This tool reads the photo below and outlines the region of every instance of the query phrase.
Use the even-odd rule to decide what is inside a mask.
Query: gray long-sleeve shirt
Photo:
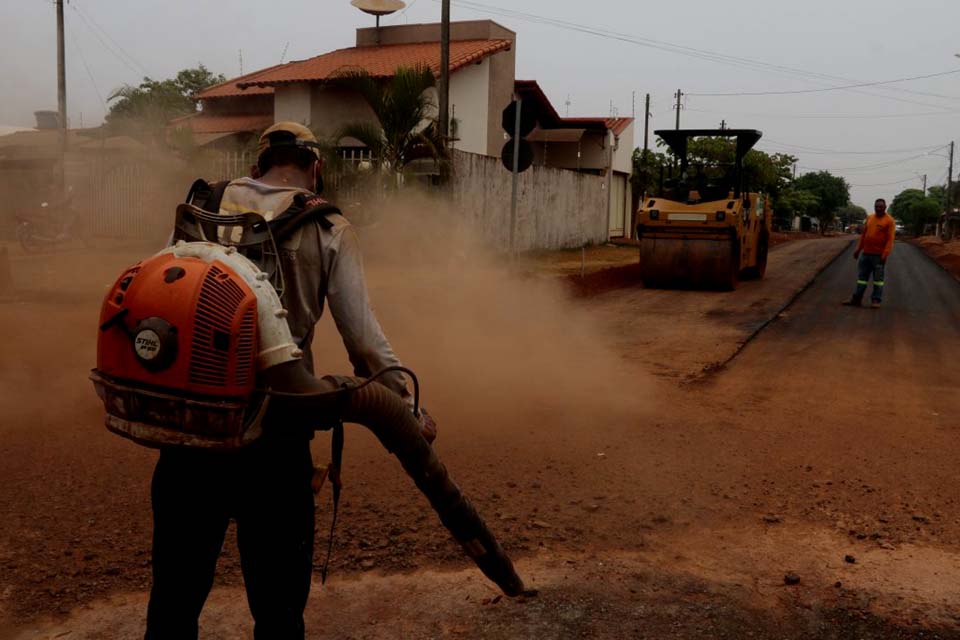
[[[278,247],[284,279],[283,303],[289,314],[288,321],[295,340],[303,350],[308,369],[314,369],[311,347],[315,326],[323,314],[326,300],[356,375],[367,378],[385,367],[401,365],[375,316],[370,304],[358,240],[350,223],[342,215],[332,214],[326,218],[333,225],[327,228],[315,221],[308,221]],[[255,212],[270,220],[287,209],[297,194],[314,195],[303,189],[270,185],[250,178],[242,178],[231,182],[225,190],[221,204],[221,213]],[[399,372],[392,372],[379,379],[381,383],[400,394],[412,405],[412,399],[404,375]]]

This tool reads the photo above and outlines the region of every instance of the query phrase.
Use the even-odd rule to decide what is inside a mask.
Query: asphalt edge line
[[[910,241],[900,241],[916,248],[919,252],[943,271],[948,276],[955,281],[960,282],[960,275],[954,273],[926,250],[926,247]]]
[[[799,287],[783,306],[762,322],[748,335],[725,360],[709,364],[700,372],[689,376],[680,382],[680,387],[691,386],[708,382],[714,377],[725,370],[761,333],[780,318],[814,283],[821,274],[828,269],[854,244],[852,239],[843,246],[841,250],[816,271],[803,286]]]

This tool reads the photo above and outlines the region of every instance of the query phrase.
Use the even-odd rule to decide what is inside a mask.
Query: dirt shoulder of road
[[[528,252],[520,260],[519,268],[521,272],[533,275],[550,275],[570,278],[574,280],[584,276],[589,276],[613,269],[631,269],[638,261],[638,248],[635,241],[623,240],[610,243],[587,247],[583,249],[572,249]],[[770,241],[771,247],[778,247],[793,241],[804,240],[827,239],[831,237],[813,233],[795,232],[773,232]]]
[[[616,347],[624,358],[642,365],[656,376],[682,382],[693,382],[723,367],[765,326],[777,317],[850,243],[850,238],[840,236],[790,241],[771,251],[766,275],[763,280],[742,282],[737,290],[730,292],[685,291],[646,289],[635,280],[617,287],[605,288],[617,278],[627,280],[624,274],[608,275],[597,293],[591,297],[588,303],[598,322],[602,322],[610,334],[618,336]]]
[[[926,236],[910,240],[910,242],[921,249],[924,253],[938,264],[955,278],[960,280],[960,240],[956,240],[945,242],[938,237],[932,236]]]

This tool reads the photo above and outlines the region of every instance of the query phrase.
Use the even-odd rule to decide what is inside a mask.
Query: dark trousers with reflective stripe
[[[308,439],[302,438],[294,440],[264,439],[240,451],[227,453],[173,448],[162,450],[154,473],[152,489],[154,520],[153,555],[153,583],[147,615],[146,640],[195,639],[198,635],[198,619],[214,580],[215,569],[229,521],[234,518],[248,603],[255,622],[255,639],[304,639],[303,613],[311,585],[314,530],[314,498],[311,486],[313,468]]]
[[[858,277],[856,289],[854,296],[855,300],[860,301],[863,299],[871,277],[873,278],[872,301],[878,303],[882,301],[884,285],[885,267],[882,255],[878,254],[871,254],[863,253],[860,257],[858,263]]]

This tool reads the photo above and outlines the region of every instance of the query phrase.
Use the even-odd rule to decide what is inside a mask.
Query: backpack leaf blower
[[[181,446],[221,450],[239,449],[272,430],[324,430],[346,421],[366,426],[398,460],[437,513],[441,521],[485,575],[511,597],[525,593],[524,586],[505,551],[420,432],[418,420],[400,396],[372,379],[329,376],[317,379],[301,364],[302,353],[294,342],[271,277],[233,247],[211,242],[180,242],[124,271],[107,293],[101,309],[96,367],[90,376],[106,410],[105,425],[111,431],[148,447]]]

